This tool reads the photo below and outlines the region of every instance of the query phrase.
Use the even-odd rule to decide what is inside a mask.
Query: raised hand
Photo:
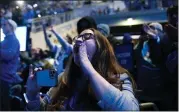
[[[37,82],[35,72],[40,71],[38,70],[42,70],[42,68],[35,68],[33,71],[33,65],[31,64],[29,68],[29,76],[27,81],[27,85],[26,92],[29,100],[35,100],[36,98],[36,97],[40,91],[40,88],[37,84]]]
[[[85,42],[82,41],[84,40],[77,39],[75,43],[74,48],[75,51],[73,52],[76,52],[79,58],[80,65],[83,64],[85,64],[86,61],[89,61],[86,48]]]
[[[157,38],[157,34],[155,30],[152,29],[146,24],[143,25],[143,29],[149,36],[150,39],[150,35],[151,37],[156,39]]]

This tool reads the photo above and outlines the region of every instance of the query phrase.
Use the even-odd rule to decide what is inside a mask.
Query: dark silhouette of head
[[[97,25],[95,21],[92,17],[86,16],[82,18],[77,22],[77,31],[79,35],[83,30],[91,28],[97,29]]]

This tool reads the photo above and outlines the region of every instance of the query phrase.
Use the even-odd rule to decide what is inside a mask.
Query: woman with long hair
[[[63,74],[59,77],[58,82],[58,87],[52,87],[47,93],[44,98],[40,98],[38,94],[39,90],[40,90],[36,83],[36,78],[32,71],[30,72],[28,81],[27,82],[27,89],[26,91],[29,102],[27,105],[27,110],[79,110],[83,111],[88,110],[139,110],[139,105],[134,95],[135,84],[129,72],[123,68],[118,64],[111,46],[107,39],[100,33],[94,29],[88,29],[83,31],[80,35],[74,38],[73,52],[68,62],[68,64]],[[36,68],[35,71],[40,70],[40,68]]]

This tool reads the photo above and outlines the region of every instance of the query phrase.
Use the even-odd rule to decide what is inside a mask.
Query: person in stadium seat
[[[73,53],[70,58],[69,62],[64,72],[59,78],[58,87],[53,87],[49,90],[44,98],[40,100],[39,92],[39,88],[36,84],[36,79],[32,69],[29,75],[29,78],[27,82],[27,89],[26,91],[29,102],[27,105],[27,110],[82,110],[80,111],[87,110],[131,110],[129,111],[135,110],[139,110],[139,105],[134,95],[135,84],[129,72],[123,68],[118,64],[113,51],[112,47],[106,38],[101,33],[94,29],[87,29],[82,32],[75,38],[74,42]],[[35,68],[35,72],[42,69],[40,68]]]

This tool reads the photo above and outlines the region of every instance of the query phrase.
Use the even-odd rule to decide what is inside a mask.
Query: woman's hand
[[[85,62],[90,62],[88,58],[86,47],[85,42],[81,41],[83,40],[77,39],[74,47],[78,47],[75,49],[78,49],[77,54],[79,58],[80,65],[83,65],[87,63]]]
[[[27,86],[26,90],[27,96],[29,100],[36,100],[36,97],[40,91],[40,88],[37,84],[36,76],[34,72],[36,72],[40,70],[42,70],[42,68],[35,68],[33,71],[33,65],[31,64],[29,68],[29,76],[27,82]]]
[[[79,65],[84,74],[88,77],[89,74],[91,74],[89,73],[95,69],[93,67],[88,56],[86,47],[85,42],[82,42],[84,41],[77,39],[79,40],[76,40],[74,47],[74,49],[76,53],[75,56],[76,54],[79,60]]]

